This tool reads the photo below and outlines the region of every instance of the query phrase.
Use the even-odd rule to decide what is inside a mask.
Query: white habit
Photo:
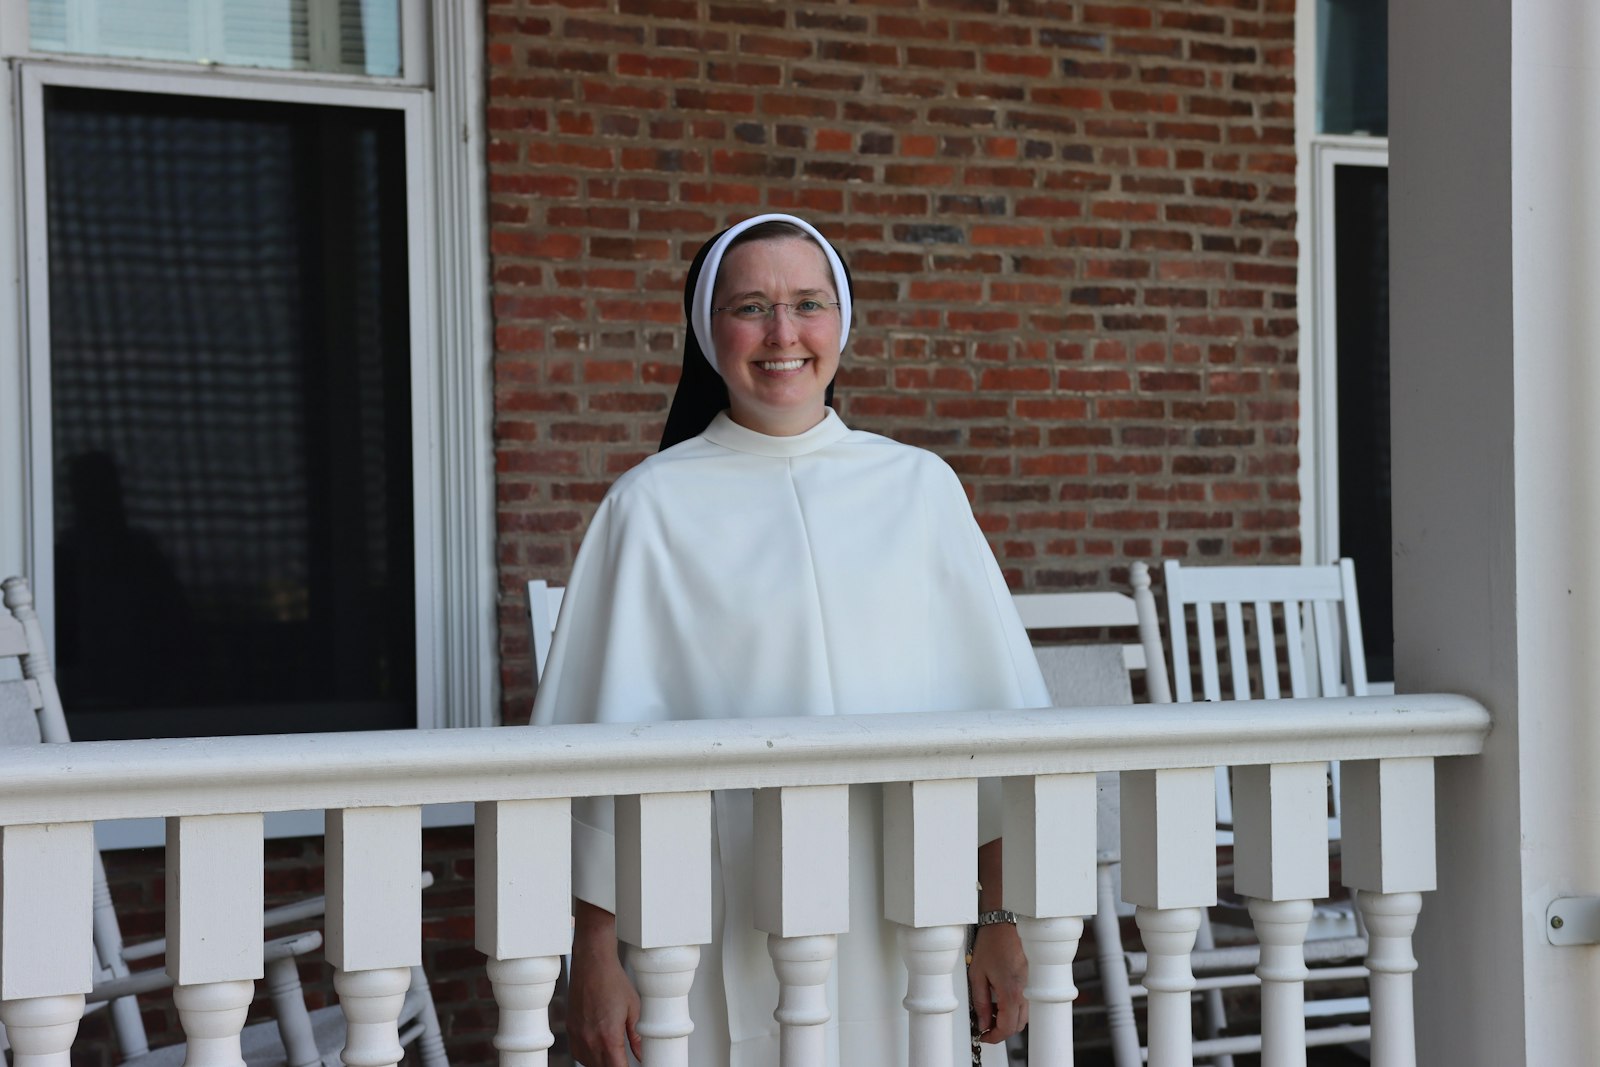
[[[1048,707],[1048,693],[1006,587],[957,477],[938,457],[880,436],[848,429],[830,409],[823,423],[800,436],[771,437],[743,428],[721,413],[703,434],[651,457],[618,479],[599,507],[578,555],[533,713],[534,724]],[[691,1064],[772,1067],[777,1064],[776,984],[764,939],[751,922],[751,804],[746,791],[716,794],[716,943],[703,950],[692,996]],[[877,1067],[906,1062],[905,975],[892,927],[882,916],[879,789],[871,786],[851,789],[851,932],[840,937],[831,998],[839,1067]],[[607,799],[574,802],[574,893],[587,902],[615,911],[612,812]],[[956,982],[961,1007],[954,1028],[966,1063],[965,979]],[[984,841],[998,835],[998,810],[981,815]]]

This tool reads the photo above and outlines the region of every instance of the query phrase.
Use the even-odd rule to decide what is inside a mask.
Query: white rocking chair
[[[1139,643],[1103,644],[1035,645],[1035,650],[1054,705],[1061,707],[1133,704],[1132,672],[1144,670],[1148,700],[1162,704],[1171,701],[1156,608],[1145,563],[1131,564],[1132,596],[1116,592],[1016,593],[1013,599],[1028,631],[1092,631],[1097,638],[1102,630],[1138,628]],[[1096,948],[1094,971],[1100,979],[1115,1067],[1141,1067],[1141,1046],[1134,1013],[1134,993],[1120,928],[1120,794],[1117,774],[1099,775],[1097,882],[1097,910],[1092,923]],[[1088,966],[1074,968],[1088,976]]]
[[[1173,656],[1173,689],[1177,702],[1222,700],[1224,653],[1232,699],[1364,695],[1369,693],[1353,563],[1346,558],[1329,565],[1184,567],[1174,560],[1164,563],[1169,635]],[[1218,1067],[1232,1067],[1232,1054],[1260,1051],[1260,1035],[1219,1036],[1224,1023],[1221,989],[1255,984],[1253,946],[1215,948],[1209,921],[1203,924],[1192,963],[1206,990],[1208,1035],[1194,1045],[1196,1059],[1212,1056]],[[1350,901],[1317,905],[1305,951],[1312,981],[1348,980],[1365,976],[1366,941]],[[1306,1000],[1306,1017],[1331,1018],[1370,1014],[1366,996]],[[1370,1024],[1308,1027],[1307,1045],[1356,1044],[1370,1037]],[[1233,843],[1233,805],[1227,769],[1217,769],[1218,844]],[[1330,766],[1329,842],[1336,851],[1340,834],[1340,793],[1337,763]],[[1191,662],[1188,627],[1192,608],[1195,631],[1195,653]],[[1220,607],[1226,644],[1219,650],[1216,609]],[[1283,675],[1288,677],[1289,692],[1283,692]]]
[[[264,947],[265,978],[277,1019],[246,1027],[241,1036],[242,1060],[253,1067],[340,1067],[345,1037],[344,1017],[338,1005],[308,1011],[301,986],[297,960],[321,946],[321,932],[309,931],[267,941]],[[90,1010],[108,1005],[123,1064],[129,1067],[178,1067],[187,1061],[187,1045],[179,1043],[150,1050],[136,997],[172,987],[173,983],[164,970],[130,970],[129,963],[165,955],[165,939],[125,946],[106,882],[104,868],[97,853],[93,870],[95,984],[87,999]],[[0,743],[70,743],[65,717],[30,590],[24,579],[14,577],[3,582],[5,611],[0,611],[0,736]],[[402,1045],[413,1045],[423,1067],[449,1067],[437,1016],[422,968],[415,966],[400,1018]],[[323,915],[325,900],[319,897],[267,911],[263,916],[263,929],[279,927]],[[0,1051],[7,1047],[4,1027],[0,1025]],[[432,878],[423,872],[424,887]]]

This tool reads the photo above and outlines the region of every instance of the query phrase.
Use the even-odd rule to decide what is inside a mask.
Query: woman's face
[[[784,238],[756,241],[736,246],[722,258],[712,303],[713,308],[734,308],[753,303],[774,306],[770,317],[745,320],[727,310],[712,314],[712,336],[719,370],[730,395],[730,417],[742,426],[773,436],[800,435],[823,421],[825,391],[837,371],[840,354],[840,318],[834,281],[821,248],[807,239]],[[792,306],[811,299],[830,306],[807,318],[793,314]]]

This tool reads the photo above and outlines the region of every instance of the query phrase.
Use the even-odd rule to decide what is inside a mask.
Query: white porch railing
[[[420,804],[476,801],[477,935],[501,1014],[497,1043],[503,1065],[543,1065],[552,1040],[546,1011],[570,936],[569,797],[618,795],[618,927],[630,944],[642,991],[646,1065],[687,1065],[687,989],[710,926],[710,876],[684,877],[688,857],[709,862],[709,789],[756,788],[758,820],[778,829],[758,836],[756,917],[767,933],[779,980],[785,1067],[814,1063],[834,938],[845,909],[843,879],[818,880],[817,849],[845,854],[837,805],[849,783],[887,782],[885,841],[906,844],[885,855],[886,917],[904,925],[912,1064],[949,1067],[961,927],[974,919],[975,843],[951,841],[951,827],[976,827],[976,777],[1005,778],[1005,905],[1018,913],[1029,956],[1033,1064],[1071,1064],[1071,965],[1085,916],[1095,910],[1096,771],[1122,771],[1123,885],[1148,949],[1150,1061],[1156,1067],[1190,1065],[1190,954],[1201,911],[1216,899],[1212,768],[1236,766],[1236,887],[1251,898],[1261,940],[1266,1064],[1304,1064],[1301,946],[1311,899],[1327,895],[1324,760],[1343,760],[1343,882],[1355,890],[1370,932],[1373,1063],[1386,1067],[1416,1064],[1411,1006],[1412,934],[1424,891],[1434,888],[1433,758],[1479,753],[1490,718],[1467,697],[1433,695],[1084,709],[95,743],[0,748],[0,1009],[19,1067],[66,1067],[90,982],[93,820],[157,816],[169,819],[168,967],[176,981],[194,1067],[236,1063],[243,985],[262,975],[260,916],[229,910],[230,899],[259,900],[261,812],[327,808],[327,950],[350,1027],[346,1063],[390,1065],[400,1057],[394,1022],[410,966],[420,961]],[[926,841],[940,862],[920,862]]]

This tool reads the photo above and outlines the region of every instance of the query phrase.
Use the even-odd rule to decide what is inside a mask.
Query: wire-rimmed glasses
[[[777,307],[785,307],[793,318],[801,320],[816,319],[829,314],[841,304],[808,298],[798,301],[767,304],[755,301],[746,301],[737,305],[711,308],[712,313],[726,312],[739,322],[752,322],[770,321],[775,315]]]

